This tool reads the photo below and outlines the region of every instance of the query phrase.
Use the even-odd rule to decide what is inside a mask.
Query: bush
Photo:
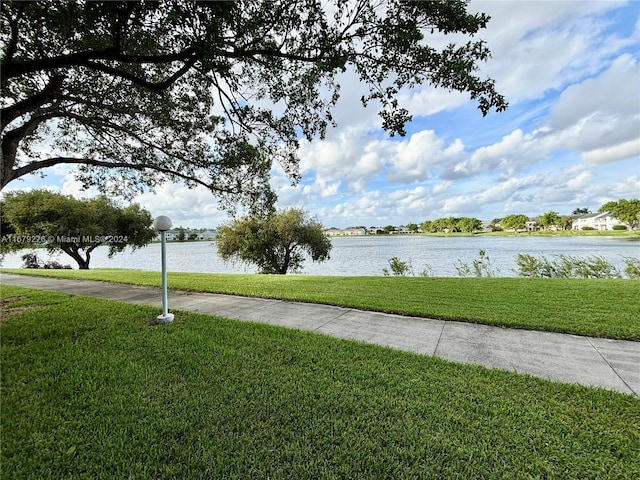
[[[479,258],[473,261],[471,266],[459,260],[455,267],[459,276],[464,277],[473,275],[478,278],[487,277],[495,277],[498,270],[494,271],[491,265],[490,259],[485,250],[481,249],[479,252]]]
[[[583,226],[581,229],[581,230],[586,231],[590,231],[597,230],[593,227],[589,226]]]
[[[522,277],[535,278],[581,278],[588,279],[611,278],[620,278],[621,276],[617,268],[610,264],[607,260],[602,257],[596,256],[590,256],[586,258],[582,258],[563,255],[556,255],[554,260],[550,260],[543,256],[539,258],[526,254],[518,254],[517,260],[517,264],[519,268],[518,275]]]
[[[624,271],[628,278],[633,279],[640,279],[640,258],[626,257],[624,259],[626,266]]]
[[[629,228],[625,225],[614,225],[612,230],[619,231],[627,230]]]
[[[23,261],[23,268],[30,269],[70,269],[73,268],[69,265],[63,265],[59,262],[54,260],[48,262],[44,262],[40,260],[35,252],[24,254],[21,258]]]
[[[23,262],[23,268],[30,269],[36,269],[40,268],[41,262],[35,253],[33,252],[22,255],[21,258]]]
[[[395,256],[388,260],[391,271],[394,276],[406,276],[413,273],[412,267],[410,262],[405,262],[401,261]],[[383,268],[383,274],[386,276],[390,276],[390,272],[387,268]]]

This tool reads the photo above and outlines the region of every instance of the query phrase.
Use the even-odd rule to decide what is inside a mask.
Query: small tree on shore
[[[12,192],[5,195],[1,205],[2,221],[10,225],[13,232],[7,235],[4,231],[2,241],[5,249],[15,251],[38,246],[46,247],[49,253],[63,252],[70,256],[77,262],[80,269],[88,269],[92,252],[101,245],[109,245],[109,257],[124,250],[128,246],[134,249],[145,246],[153,239],[152,218],[149,212],[136,204],[121,208],[105,197],[83,200],[64,195],[43,190],[36,190],[29,192]]]
[[[292,208],[272,214],[266,217],[243,217],[219,228],[216,240],[218,253],[223,260],[237,259],[248,264],[256,264],[264,274],[285,274],[289,271],[296,271],[301,269],[305,259],[305,252],[309,254],[314,262],[327,260],[332,246],[329,237],[324,234],[322,226],[316,219],[310,218],[304,210]]]

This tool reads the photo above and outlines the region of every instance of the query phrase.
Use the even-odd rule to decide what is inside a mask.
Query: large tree
[[[636,229],[640,227],[640,199],[621,199],[617,201],[609,201],[600,207],[599,212],[611,212],[614,217],[628,225],[631,230]]]
[[[109,245],[109,258],[129,246],[134,249],[145,246],[153,239],[155,232],[151,227],[152,218],[149,212],[136,204],[125,207],[119,207],[105,197],[83,200],[43,190],[37,190],[29,192],[11,192],[5,195],[1,203],[2,225],[10,224],[11,233],[3,231],[2,243],[4,250],[16,250],[44,245],[50,253],[63,252],[69,255],[77,262],[80,269],[88,269],[93,250],[102,245]]]
[[[384,128],[391,134],[403,134],[410,114],[396,102],[399,90],[425,84],[470,93],[484,116],[490,109],[505,110],[505,99],[495,91],[493,80],[477,76],[478,64],[491,55],[484,41],[476,38],[439,48],[430,45],[428,37],[455,34],[472,37],[487,25],[487,14],[469,14],[465,0],[415,1],[327,0],[249,0],[196,2],[191,0],[98,2],[82,0],[25,2],[7,0],[2,2],[1,84],[2,188],[13,180],[58,164],[77,164],[77,178],[85,185],[129,195],[165,181],[183,181],[187,186],[203,185],[219,196],[227,206],[239,201],[256,209],[275,200],[267,179],[273,162],[277,160],[294,183],[298,178],[297,141],[300,135],[310,139],[324,134],[339,92],[339,74],[350,69],[365,87],[361,103],[377,102]]]
[[[285,274],[289,271],[297,271],[301,269],[305,259],[305,252],[315,261],[327,261],[332,246],[330,238],[323,233],[322,225],[301,209],[288,209],[263,217],[245,216],[219,228],[216,239],[218,254],[225,260],[236,259],[249,264],[254,264],[261,268],[261,273],[272,274]]]

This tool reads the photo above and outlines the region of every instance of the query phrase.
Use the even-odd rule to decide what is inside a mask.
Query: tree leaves
[[[217,248],[219,256],[225,260],[236,259],[248,264],[255,264],[261,269],[261,273],[276,274],[285,274],[289,271],[297,271],[301,269],[305,259],[305,252],[315,261],[323,261],[328,259],[331,248],[331,241],[322,230],[322,225],[301,209],[287,209],[264,217],[248,216],[241,218],[219,228],[217,238]]]
[[[81,268],[89,268],[91,251],[103,244],[109,246],[109,256],[122,251],[127,247],[134,249],[147,245],[154,238],[154,232],[151,228],[152,220],[150,213],[136,204],[121,208],[105,197],[83,200],[44,190],[35,190],[30,192],[11,192],[5,195],[2,201],[2,225],[9,224],[12,235],[8,237],[3,247],[8,250],[18,250],[35,246],[44,245],[50,253],[62,251],[73,257]]]
[[[490,109],[503,110],[507,103],[495,90],[493,80],[475,77],[478,62],[488,59],[489,51],[481,40],[446,47],[440,51],[428,45],[429,32],[475,34],[487,24],[488,16],[466,14],[466,1],[409,2],[402,0],[379,2],[360,0],[326,2],[243,0],[232,2],[193,2],[185,0],[149,2],[90,2],[79,0],[61,3],[2,2],[2,33],[9,40],[2,46],[2,188],[18,177],[61,163],[79,164],[78,179],[105,192],[130,195],[167,181],[184,181],[188,186],[203,185],[221,198],[228,209],[239,203],[266,212],[275,198],[269,184],[270,165],[276,161],[295,183],[299,178],[297,151],[298,138],[322,138],[333,121],[331,111],[339,97],[338,74],[352,68],[368,92],[362,98],[363,104],[375,103],[380,110],[383,127],[391,134],[403,135],[411,112],[399,107],[396,98],[400,90],[424,84],[468,92],[485,116]]]

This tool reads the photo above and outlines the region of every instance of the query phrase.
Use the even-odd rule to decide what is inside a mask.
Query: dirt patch
[[[27,297],[21,296],[17,297],[13,297],[2,299],[0,301],[0,322],[5,321],[9,316],[13,315],[27,311],[35,310],[41,307],[37,306],[11,306],[15,303],[26,298]]]

